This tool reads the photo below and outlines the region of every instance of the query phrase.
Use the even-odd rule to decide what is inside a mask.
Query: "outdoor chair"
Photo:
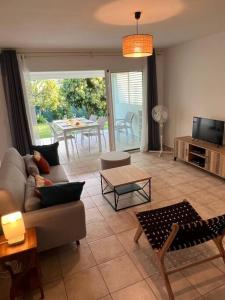
[[[96,137],[97,139],[98,135],[97,129],[93,129],[88,131],[82,132],[81,136],[82,142],[83,145],[84,136],[85,137],[89,138],[88,139],[89,153],[90,151],[90,147],[91,149],[90,145],[92,136],[93,137]],[[98,118],[97,122],[99,126],[100,132],[100,139],[102,135],[104,140],[105,146],[106,148],[106,139],[104,133],[104,128],[106,121],[106,117],[99,117],[99,120]]]
[[[89,120],[95,122],[97,121],[97,116],[93,114],[91,116],[90,114]]]
[[[63,132],[53,123],[48,123],[50,128],[51,128],[53,134],[54,142],[55,142],[59,141],[57,142],[64,141],[65,143],[65,140]],[[73,141],[74,142],[75,142],[76,151],[78,156],[79,156],[78,148],[77,143],[77,137],[75,133],[75,135],[71,134],[70,134],[68,135],[67,136],[67,140],[68,138],[71,142],[72,149],[74,149]]]
[[[142,233],[144,232],[155,254],[158,265],[165,282],[166,287],[170,300],[174,300],[174,295],[170,284],[168,275],[199,264],[221,257],[225,264],[225,253],[222,242],[225,231],[225,214],[223,215],[206,220],[203,220],[200,216],[187,200],[182,201],[184,202],[157,209],[140,212],[136,214],[137,218],[140,223],[134,238],[135,242],[137,243]],[[168,252],[177,250],[179,251],[183,249],[201,244],[211,240],[214,242],[219,252],[218,254],[190,264],[186,264],[175,269],[167,271],[164,263],[165,255]]]
[[[124,118],[116,119],[115,129],[117,130],[118,137],[121,132],[125,131],[127,137],[128,137],[128,132],[129,134],[128,130],[129,132],[130,130],[132,137],[134,137],[133,126],[132,128],[133,119],[135,115],[133,112],[130,112],[128,111],[125,116]]]

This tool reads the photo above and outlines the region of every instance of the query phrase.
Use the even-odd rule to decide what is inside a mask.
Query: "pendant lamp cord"
[[[141,11],[137,11],[135,12],[136,26],[136,30],[137,34],[139,34],[138,29],[138,22],[141,16]]]

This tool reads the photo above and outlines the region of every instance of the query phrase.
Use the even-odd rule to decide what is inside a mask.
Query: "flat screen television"
[[[193,121],[192,138],[195,139],[203,140],[209,142],[219,145],[223,145],[224,125],[224,121],[208,119],[207,118],[193,117]]]

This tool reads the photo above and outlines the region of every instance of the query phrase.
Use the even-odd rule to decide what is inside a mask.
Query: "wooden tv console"
[[[174,147],[174,160],[179,159],[197,167],[219,176],[225,178],[225,146],[217,146],[214,144],[206,142],[199,140],[194,140],[192,137],[187,136],[183,137],[179,137],[175,138]]]

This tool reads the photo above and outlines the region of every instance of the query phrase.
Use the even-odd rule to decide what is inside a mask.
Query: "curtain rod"
[[[29,56],[34,57],[53,56],[97,56],[122,56],[122,53],[120,52],[101,52],[95,51],[97,52],[91,51],[56,51],[44,50],[36,51],[22,50],[22,49],[17,51],[17,54],[20,54],[29,57]],[[156,49],[156,55],[160,55],[163,53],[162,49]]]

